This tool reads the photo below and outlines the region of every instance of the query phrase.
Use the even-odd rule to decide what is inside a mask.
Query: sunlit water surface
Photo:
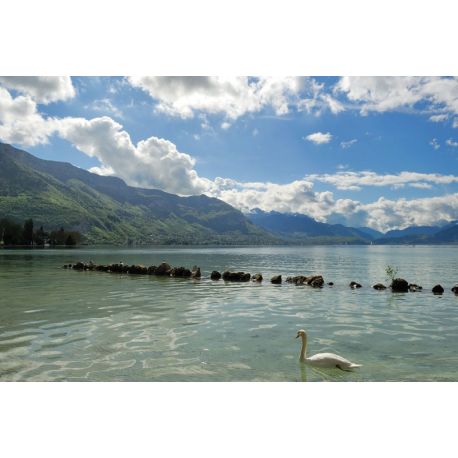
[[[311,247],[185,248],[39,250],[0,250],[0,381],[427,381],[458,380],[458,298],[449,290],[458,280],[458,246],[402,247],[379,246],[361,247]],[[63,270],[61,265],[79,260],[106,263],[118,262],[156,265],[165,260],[174,265],[200,265],[204,278],[198,280]],[[364,366],[353,374],[336,370],[318,370],[303,366],[298,361],[300,342],[294,338],[301,327],[309,334],[309,353],[332,351]],[[388,264],[398,266],[401,277],[424,286],[424,292],[394,294],[389,291],[376,292],[370,286],[378,281],[386,282],[385,268]],[[275,274],[290,275],[319,273],[336,285],[320,289],[285,284],[273,286],[268,279]],[[225,269],[261,272],[266,280],[262,284],[210,281],[211,270]],[[433,295],[430,287],[439,282],[447,289],[442,297]],[[362,283],[364,288],[352,290],[347,285],[352,280]]]

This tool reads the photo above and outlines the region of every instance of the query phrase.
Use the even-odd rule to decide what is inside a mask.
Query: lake
[[[458,282],[458,246],[315,246],[311,247],[285,247],[201,248],[165,247],[129,249],[112,248],[0,250],[0,381],[458,381],[458,298],[449,289]],[[61,265],[79,261],[157,265],[164,260],[175,266],[201,266],[203,278],[198,280],[84,271],[64,270]],[[308,356],[321,351],[337,353],[364,367],[352,372],[306,368],[299,363],[300,339],[295,339],[297,329],[306,329],[309,338]],[[425,288],[422,292],[396,293],[372,290],[371,286],[378,282],[387,283],[385,269],[387,265],[397,266],[400,276]],[[321,289],[287,284],[272,285],[269,278],[274,275],[322,274],[326,282],[335,282]],[[263,273],[264,283],[229,283],[209,280],[211,270],[238,270]],[[431,289],[437,282],[445,287],[443,296],[432,295]],[[362,288],[353,291],[348,285],[352,279],[362,284]]]

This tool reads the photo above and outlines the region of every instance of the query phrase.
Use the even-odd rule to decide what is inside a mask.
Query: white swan
[[[342,370],[347,371],[351,370],[355,368],[361,367],[361,365],[353,363],[346,359],[338,355],[331,353],[320,353],[307,358],[306,356],[307,344],[307,333],[303,330],[298,330],[296,338],[302,337],[302,345],[300,357],[300,362],[309,364],[316,367],[325,368],[337,368]]]

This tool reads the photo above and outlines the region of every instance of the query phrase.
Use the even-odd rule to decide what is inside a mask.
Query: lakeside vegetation
[[[11,219],[3,218],[0,221],[0,246],[5,247],[25,246],[30,247],[59,246],[73,246],[81,244],[82,236],[78,231],[67,231],[62,226],[59,230],[46,231],[42,225],[35,230],[33,219],[30,218],[24,221],[23,225]]]

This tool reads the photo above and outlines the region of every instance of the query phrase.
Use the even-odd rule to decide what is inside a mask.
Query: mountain
[[[361,232],[368,235],[370,237],[374,240],[384,236],[385,235],[381,232],[371,228],[367,227],[357,227],[356,229]]]
[[[388,231],[383,238],[378,239],[373,243],[380,244],[437,244],[458,243],[458,221],[452,221],[442,227],[432,226],[411,227],[398,231],[389,231],[392,233],[400,233],[404,235],[400,236],[386,236],[390,233]]]
[[[305,242],[322,243],[368,243],[373,239],[372,235],[358,229],[348,227],[338,224],[333,225],[319,222],[308,216],[296,213],[280,213],[275,211],[265,212],[259,209],[255,209],[254,211],[246,215],[253,223],[264,229],[290,240]]]
[[[62,226],[69,230],[78,230],[83,234],[87,243],[105,243],[124,244],[128,239],[141,243],[166,243],[207,244],[220,243],[239,244],[278,243],[278,239],[253,224],[239,211],[221,200],[203,195],[199,196],[182,197],[154,189],[145,189],[128,186],[124,181],[116,177],[100,176],[66,163],[40,159],[26,152],[0,142],[0,217],[12,218],[21,223],[28,218],[32,218],[37,226],[43,225],[48,231]]]
[[[411,226],[401,230],[392,230],[385,233],[384,238],[404,237],[409,236],[428,235],[432,235],[439,231],[441,227],[435,226]]]

